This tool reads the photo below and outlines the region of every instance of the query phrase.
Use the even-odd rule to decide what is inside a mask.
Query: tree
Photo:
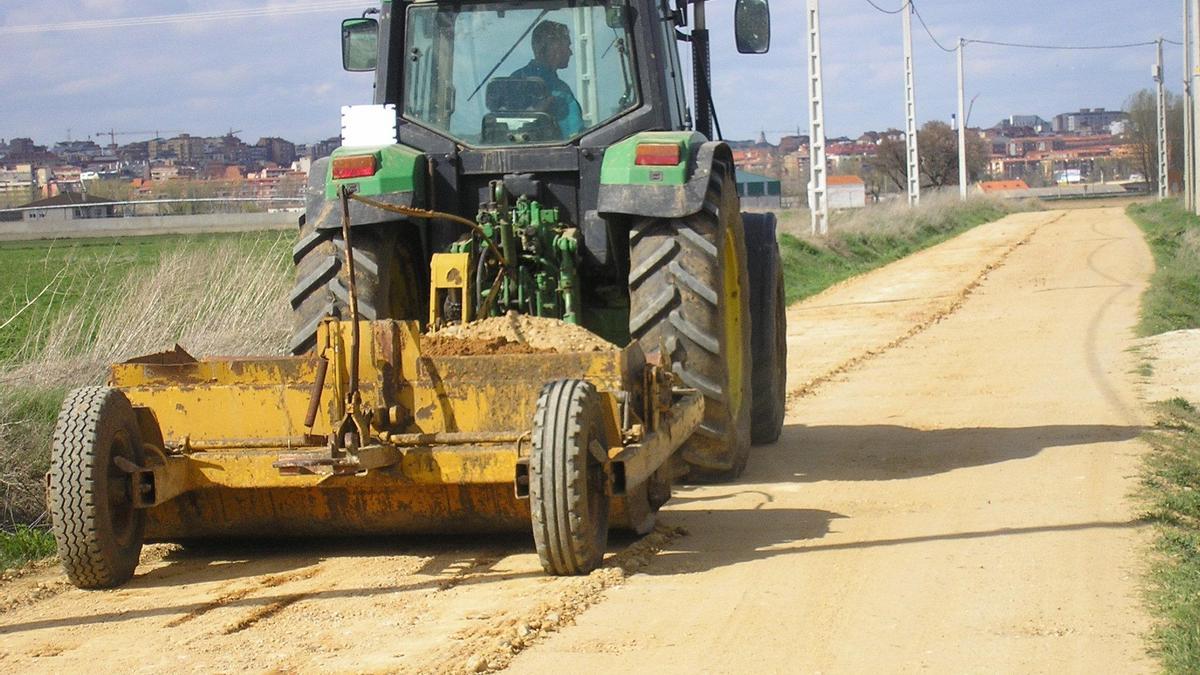
[[[944,122],[932,120],[924,124],[917,136],[919,149],[921,182],[923,187],[939,188],[958,184],[958,133]],[[906,145],[903,140],[887,137],[879,144],[879,170],[902,190],[907,190],[907,172]],[[977,134],[967,132],[966,140],[968,180],[977,180],[984,174],[987,163],[987,146]]]
[[[888,134],[879,142],[876,164],[877,170],[895,185],[898,190],[907,192],[907,171],[906,144],[904,140],[893,134]]]
[[[1126,138],[1136,149],[1136,164],[1138,171],[1157,188],[1157,112],[1156,93],[1148,89],[1143,89],[1134,93],[1126,102],[1126,109],[1129,114],[1129,125],[1126,132]]]
[[[1155,90],[1143,89],[1130,96],[1125,105],[1130,118],[1125,135],[1125,141],[1135,147],[1135,163],[1139,171],[1156,190],[1158,185],[1157,101]],[[1184,160],[1183,98],[1168,91],[1166,95],[1167,115],[1167,130],[1169,174],[1178,180],[1182,175]]]

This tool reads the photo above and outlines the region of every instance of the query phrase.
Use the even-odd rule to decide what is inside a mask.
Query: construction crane
[[[109,147],[112,153],[116,154],[117,148],[116,137],[119,136],[153,134],[155,139],[159,137],[162,130],[168,133],[183,133],[184,130],[171,129],[148,131],[117,131],[110,129],[111,130],[95,132],[92,137],[101,137],[107,134],[110,138],[110,142]]]

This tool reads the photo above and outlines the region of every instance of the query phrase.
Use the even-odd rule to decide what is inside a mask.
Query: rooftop
[[[983,181],[979,183],[980,190],[986,193],[1015,190],[1028,190],[1029,186],[1022,180],[999,180],[997,181]]]
[[[71,192],[64,192],[55,196],[38,200],[25,204],[23,208],[34,207],[62,206],[92,204],[110,204],[114,201],[86,194]]]
[[[857,176],[849,175],[838,175],[836,176],[827,176],[827,185],[865,185],[863,179]]]

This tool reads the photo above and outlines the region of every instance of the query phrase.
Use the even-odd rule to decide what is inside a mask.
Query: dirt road
[[[631,672],[1078,672],[1151,670],[1141,636],[1148,623],[1137,603],[1138,548],[1144,537],[1127,496],[1136,481],[1142,415],[1132,389],[1134,357],[1127,352],[1141,288],[1153,264],[1136,228],[1116,208],[1016,215],[840,286],[791,309],[789,382],[796,391],[781,442],[758,450],[741,483],[681,490],[660,519],[665,526],[649,538],[613,542],[607,568],[581,580],[542,577],[528,538],[471,538],[188,551],[151,548],[132,583],[117,591],[87,593],[70,588],[53,568],[0,584],[0,669],[11,671],[159,671],[312,670],[434,672],[511,668],[515,672],[592,672],[611,668]]]

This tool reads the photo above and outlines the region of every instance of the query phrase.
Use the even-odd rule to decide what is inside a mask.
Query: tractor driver
[[[526,65],[512,73],[512,77],[523,78],[537,78],[544,82],[550,94],[543,109],[552,115],[566,138],[573,137],[583,129],[583,123],[581,107],[570,87],[558,77],[557,71],[567,67],[572,55],[570,36],[567,25],[547,19],[536,26],[532,34],[533,59]]]

